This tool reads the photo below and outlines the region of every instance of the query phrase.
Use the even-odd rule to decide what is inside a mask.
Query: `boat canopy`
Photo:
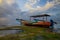
[[[44,15],[40,15],[30,16],[31,17],[48,17],[46,16],[50,17],[50,15],[46,14],[42,14]]]

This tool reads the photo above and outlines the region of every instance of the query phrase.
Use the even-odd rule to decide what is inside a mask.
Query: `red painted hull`
[[[49,27],[50,26],[50,22],[38,21],[40,22],[34,23],[30,23],[26,21],[22,22],[24,25],[29,26],[36,26],[45,27]]]

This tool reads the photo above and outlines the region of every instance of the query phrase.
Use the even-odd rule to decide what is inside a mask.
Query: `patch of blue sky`
[[[41,1],[37,1],[37,3],[32,6],[35,8],[38,6],[42,7],[43,5],[44,7],[47,2],[47,0],[39,0]]]
[[[23,8],[24,6],[27,1],[28,0],[18,0],[17,2],[21,10],[23,9],[24,10]]]
[[[42,6],[44,6],[47,2],[47,0],[40,0],[37,4],[37,5]]]

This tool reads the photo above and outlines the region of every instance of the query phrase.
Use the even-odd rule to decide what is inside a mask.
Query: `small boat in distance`
[[[47,21],[47,17],[50,17],[50,15],[46,14],[42,14],[44,15],[40,15],[30,16],[30,21],[32,17],[33,18],[39,18],[37,17],[42,18],[42,20],[34,19],[36,22],[33,22],[20,19],[21,20],[21,24],[25,25],[26,26],[34,26],[45,27],[49,28],[50,24],[50,23],[51,22]]]

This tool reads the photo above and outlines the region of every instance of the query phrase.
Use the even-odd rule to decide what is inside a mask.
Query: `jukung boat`
[[[45,27],[49,27],[51,23],[48,21],[46,20],[49,18],[46,18],[51,16],[47,14],[41,14],[43,15],[38,15],[30,16],[30,21],[32,18],[37,22],[33,22],[20,19],[21,24],[22,24],[26,26],[34,26]],[[34,19],[36,18],[42,18],[42,20]],[[17,20],[18,20],[18,19],[17,18]]]

